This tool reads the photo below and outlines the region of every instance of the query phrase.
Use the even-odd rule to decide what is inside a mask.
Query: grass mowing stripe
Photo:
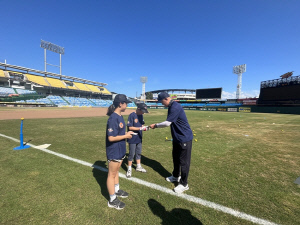
[[[239,211],[220,205],[216,203],[212,202],[193,196],[185,194],[177,194],[170,189],[159,185],[155,184],[133,177],[129,179],[123,174],[119,173],[119,177],[130,180],[133,182],[146,186],[153,189],[158,190],[183,199],[214,209],[234,216],[238,218],[246,220],[257,224],[268,225],[276,225],[276,223],[271,222],[267,220],[261,219]],[[106,172],[108,171],[107,169],[87,162],[62,154],[31,144],[26,144],[36,149],[43,151],[47,153],[52,154],[65,159],[90,167]],[[16,142],[20,142],[20,140],[1,134],[0,135],[5,138],[10,139]]]

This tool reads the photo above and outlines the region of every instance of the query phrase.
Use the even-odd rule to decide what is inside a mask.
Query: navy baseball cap
[[[147,106],[145,103],[139,103],[138,105],[137,103],[137,108],[141,110],[142,112],[147,113],[148,113]]]
[[[117,94],[115,97],[113,102],[116,103],[122,103],[126,102],[127,103],[131,103],[131,101],[127,99],[126,95],[122,94]]]
[[[158,102],[160,102],[164,99],[168,97],[170,97],[168,93],[164,92],[161,92],[158,96]]]

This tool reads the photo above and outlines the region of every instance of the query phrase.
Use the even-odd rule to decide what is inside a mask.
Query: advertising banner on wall
[[[170,94],[171,99],[176,100],[177,98],[177,94]]]
[[[201,111],[216,111],[216,108],[200,108]]]
[[[257,100],[245,99],[243,101],[243,105],[256,105],[257,104]]]
[[[237,108],[228,108],[227,111],[230,112],[237,112]]]
[[[249,107],[239,107],[239,112],[251,112],[251,108]]]

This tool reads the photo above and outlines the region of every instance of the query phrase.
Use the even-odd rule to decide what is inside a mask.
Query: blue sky
[[[223,87],[223,98],[234,98],[237,84],[237,76],[231,72],[234,65],[247,64],[247,71],[243,75],[242,96],[247,97],[259,96],[260,81],[275,79],[286,72],[294,71],[294,75],[300,75],[300,0],[236,0],[184,1],[140,0],[72,1],[14,0],[6,1],[0,0],[1,12],[0,61],[15,65],[44,70],[44,52],[40,45],[41,39],[65,47],[65,53],[62,57],[62,74],[105,83],[108,90],[134,97],[139,96],[142,91],[141,76],[147,76],[146,91],[162,89],[195,89]],[[47,50],[47,63],[59,65],[59,55]],[[59,73],[59,68],[48,66],[48,72]]]

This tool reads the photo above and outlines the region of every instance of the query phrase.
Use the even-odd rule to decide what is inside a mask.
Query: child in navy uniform
[[[142,131],[146,131],[150,128],[146,126],[142,126],[145,124],[143,117],[143,113],[148,113],[147,106],[146,104],[142,103],[139,104],[137,104],[137,108],[136,112],[133,112],[129,115],[128,120],[127,126],[129,131],[134,131],[135,135],[130,139],[126,140],[129,144],[128,166],[128,168],[126,176],[130,179],[132,172],[132,162],[135,154],[135,158],[137,163],[136,171],[137,171],[145,173],[146,171],[141,165],[142,140]]]
[[[133,131],[126,132],[126,126],[123,118],[124,117],[120,114],[126,110],[127,104],[131,102],[127,99],[126,95],[120,94],[116,95],[112,105],[108,108],[107,115],[110,116],[107,122],[106,137],[106,152],[108,163],[108,168],[107,187],[110,197],[108,204],[108,206],[114,208],[118,209],[122,209],[125,207],[125,203],[121,202],[117,197],[125,198],[128,197],[128,193],[124,191],[119,188],[119,170],[126,153],[126,144],[125,139],[131,139]]]

